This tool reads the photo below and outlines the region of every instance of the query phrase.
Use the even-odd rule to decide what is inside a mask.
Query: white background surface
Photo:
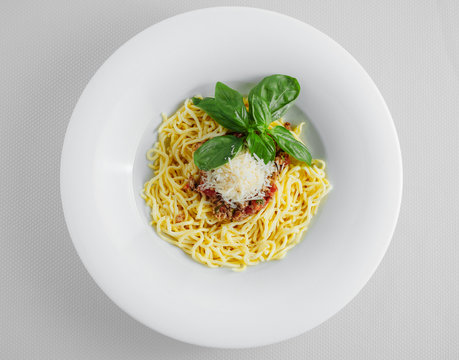
[[[457,189],[459,120],[459,2],[453,1],[232,1],[1,1],[0,8],[0,359],[11,359],[459,359],[459,193]],[[66,126],[79,95],[95,71],[116,48],[141,30],[167,17],[190,10],[215,5],[240,5],[267,8],[298,18],[326,33],[346,48],[364,67],[377,84],[391,111],[399,134],[404,164],[404,193],[399,223],[387,254],[375,275],[359,295],[340,313],[314,330],[283,343],[248,350],[220,350],[197,347],[172,340],[141,325],[119,310],[96,286],[77,257],[65,226],[59,196],[59,158]],[[190,42],[200,35],[190,34]]]

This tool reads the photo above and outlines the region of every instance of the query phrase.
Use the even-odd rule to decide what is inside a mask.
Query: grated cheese
[[[204,182],[201,186],[206,189],[213,189],[220,194],[225,202],[229,203],[231,207],[235,207],[247,201],[263,199],[265,195],[262,189],[266,186],[270,186],[270,182],[269,178],[276,169],[273,160],[267,164],[255,155],[253,156],[248,152],[242,152],[234,158],[224,165],[216,169],[206,172],[206,176]]]

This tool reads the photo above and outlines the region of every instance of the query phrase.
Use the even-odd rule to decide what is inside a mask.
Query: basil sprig
[[[218,123],[228,129],[242,134],[242,138],[231,135],[219,136],[207,141],[194,152],[194,162],[199,169],[208,171],[224,164],[234,157],[245,143],[251,154],[255,155],[266,163],[274,160],[276,152],[276,143],[284,151],[298,160],[311,165],[312,157],[305,145],[296,139],[289,130],[282,126],[276,126],[272,129],[268,129],[271,122],[283,116],[299,95],[300,85],[295,78],[284,75],[273,75],[266,77],[251,90],[248,97],[249,111],[245,107],[242,94],[218,81],[215,88],[215,98],[207,97],[202,99],[194,97],[192,98],[194,105],[202,109]]]

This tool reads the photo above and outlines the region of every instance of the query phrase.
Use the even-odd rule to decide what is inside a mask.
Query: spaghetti
[[[197,145],[209,139],[225,134],[228,130],[217,123],[202,110],[195,106],[192,101],[186,100],[184,104],[175,114],[168,118],[164,115],[159,131],[158,142],[146,154],[155,175],[146,183],[141,195],[151,209],[151,224],[155,227],[160,237],[183,250],[195,260],[210,267],[228,267],[239,271],[263,261],[283,258],[289,250],[301,240],[302,234],[306,231],[322,200],[331,188],[325,173],[326,163],[322,160],[313,159],[311,166],[294,160],[280,171],[276,179],[277,191],[271,201],[260,211],[240,221],[226,222],[219,222],[213,214],[213,205],[205,196],[187,189],[186,185],[190,176],[197,176],[199,170],[193,162],[193,152]],[[292,130],[298,139],[301,130],[301,125]],[[274,121],[271,126],[282,125],[282,121]]]

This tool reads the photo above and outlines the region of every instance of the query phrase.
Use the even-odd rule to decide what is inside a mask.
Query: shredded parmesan
[[[213,189],[221,195],[222,199],[232,207],[236,207],[246,201],[263,199],[265,195],[263,191],[263,187],[270,187],[270,182],[269,178],[276,168],[273,160],[267,164],[261,159],[254,154],[254,157],[247,152],[242,152],[234,158],[224,165],[216,169],[207,172],[203,186],[202,188]]]

